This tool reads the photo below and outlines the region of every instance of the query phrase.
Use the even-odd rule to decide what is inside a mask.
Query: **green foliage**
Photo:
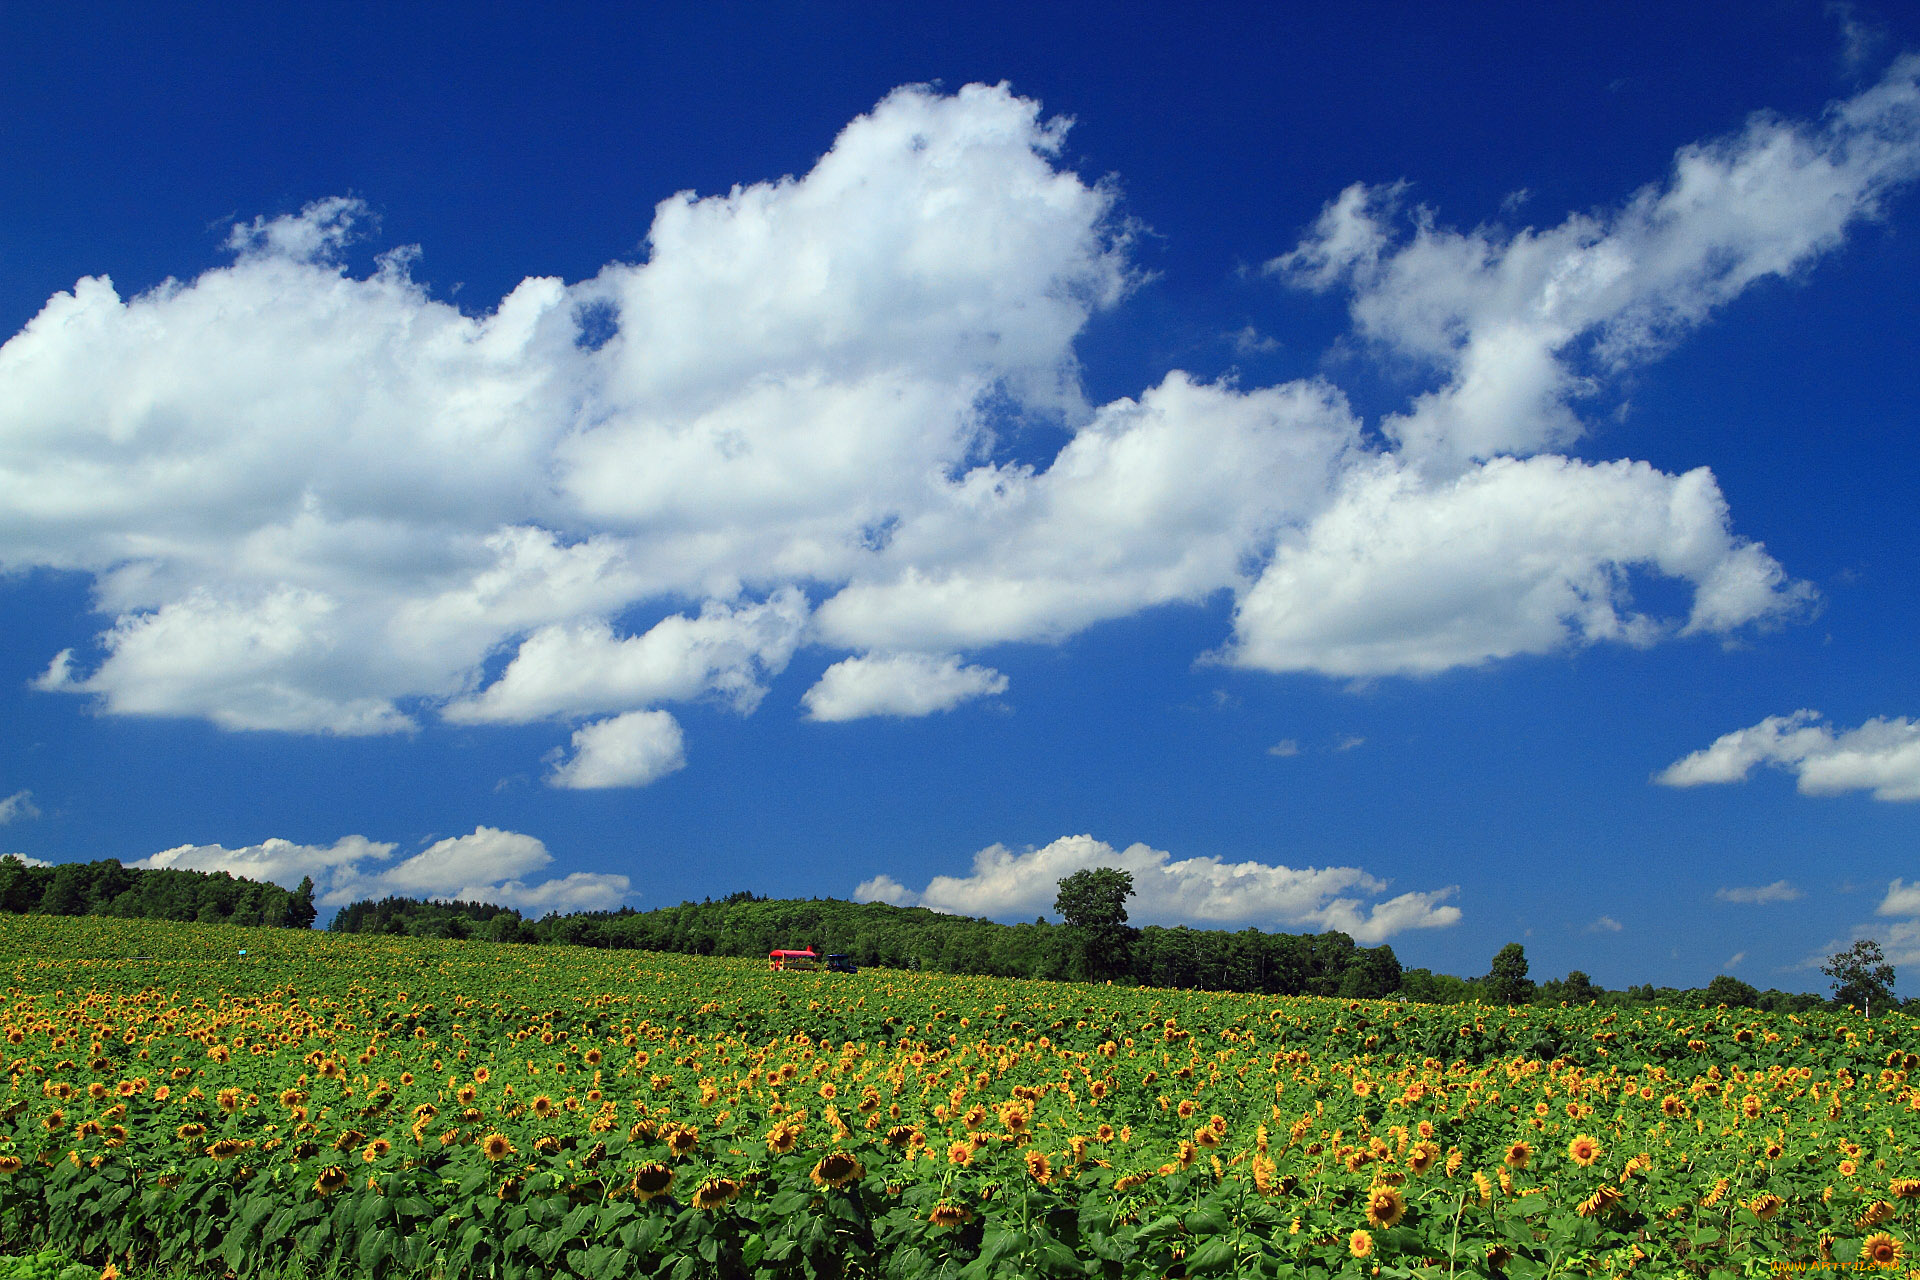
[[[0,917],[0,1026],[10,1058],[0,1092],[0,1245],[45,1268],[115,1261],[131,1280],[207,1275],[391,1279],[693,1277],[1216,1277],[1638,1274],[1711,1280],[1733,1259],[1852,1261],[1872,1223],[1911,1241],[1920,1206],[1902,1182],[1920,1143],[1915,1019],[1893,1012],[1868,1025],[1847,1013],[1460,1005],[1171,991],[908,973],[769,973],[762,961],[150,922]]]
[[[1076,935],[1079,953],[1078,976],[1103,979],[1126,974],[1131,932],[1127,927],[1126,899],[1135,893],[1131,874],[1117,867],[1083,868],[1060,880],[1054,908]]]
[[[309,929],[316,917],[313,882],[309,876],[292,892],[274,884],[233,877],[225,872],[208,873],[174,868],[143,869],[126,867],[114,859],[40,867],[28,866],[19,856],[0,857],[0,912],[57,916],[94,916]]]
[[[1529,1003],[1535,995],[1535,985],[1528,977],[1529,966],[1522,945],[1518,943],[1508,943],[1493,958],[1491,970],[1485,982],[1488,1000],[1515,1005]]]
[[[1140,985],[1246,991],[1275,995],[1386,996],[1398,989],[1401,968],[1390,947],[1361,948],[1339,931],[1310,935],[1158,927],[1127,928],[1113,964],[1090,970],[1070,928],[1040,922],[1012,925],[912,908],[834,900],[770,900],[738,892],[723,898],[646,911],[589,912],[527,921],[513,910],[489,904],[389,897],[345,906],[329,925],[330,932],[477,939],[707,956],[762,957],[771,950],[812,943],[824,952],[850,955],[859,967],[1060,980],[1095,977]]]
[[[1702,992],[1701,1002],[1711,1006],[1724,1005],[1741,1008],[1754,1008],[1760,1005],[1761,993],[1752,985],[1731,976],[1722,974],[1715,977]]]
[[[1886,959],[1877,941],[1860,940],[1847,950],[1833,955],[1821,969],[1832,981],[1835,1003],[1866,1009],[1872,1004],[1886,1010],[1894,1006],[1895,969]]]

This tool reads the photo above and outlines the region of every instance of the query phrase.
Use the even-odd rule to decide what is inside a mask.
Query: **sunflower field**
[[[773,973],[751,961],[117,920],[0,917],[8,1091],[0,1107],[0,1249],[141,1269],[382,1277],[846,1276],[1755,1276],[1831,1269],[1909,1275],[1920,1208],[1920,1089],[1910,1082],[1920,1044],[1912,1019],[1713,1010],[1518,1009],[1259,997],[900,973]]]

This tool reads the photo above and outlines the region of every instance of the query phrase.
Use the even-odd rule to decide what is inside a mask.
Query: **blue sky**
[[[888,899],[1019,920],[1048,912],[1059,876],[1106,862],[1135,871],[1137,921],[1348,932],[1433,969],[1477,975],[1504,942],[1523,941],[1537,975],[1696,986],[1725,971],[1767,988],[1821,989],[1817,960],[1860,936],[1920,967],[1913,370],[1920,295],[1920,27],[1901,9],[1782,5],[1492,6],[1109,7],[1098,24],[1049,6],[697,5],[573,10],[317,6],[279,17],[226,6],[0,11],[0,849],[47,861],[104,857],[319,882],[326,904],[390,892],[490,897],[533,912],[755,892]]]

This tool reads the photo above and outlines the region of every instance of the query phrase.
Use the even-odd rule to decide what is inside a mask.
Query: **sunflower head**
[[[1031,1150],[1025,1154],[1025,1163],[1029,1175],[1036,1182],[1043,1186],[1050,1184],[1054,1175],[1049,1159],[1043,1151]]]
[[[1600,1156],[1600,1147],[1596,1140],[1588,1135],[1582,1134],[1574,1137],[1569,1143],[1567,1149],[1568,1158],[1581,1167],[1590,1167]]]
[[[1901,1243],[1891,1235],[1883,1232],[1878,1232],[1864,1239],[1861,1246],[1860,1259],[1874,1264],[1878,1267],[1894,1267],[1902,1262],[1905,1252]]]
[[[1362,1258],[1370,1256],[1374,1250],[1374,1240],[1370,1232],[1364,1229],[1358,1229],[1350,1234],[1348,1241],[1348,1247],[1351,1257]]]
[[[696,1190],[691,1200],[695,1208],[707,1211],[713,1211],[732,1203],[741,1194],[742,1188],[740,1182],[722,1177],[712,1177],[703,1182]]]
[[[515,1152],[514,1146],[505,1135],[495,1132],[486,1135],[481,1142],[482,1152],[486,1159],[496,1162]]]
[[[810,1172],[809,1177],[818,1185],[831,1188],[840,1188],[864,1176],[865,1170],[861,1162],[846,1153],[835,1151],[822,1158]]]
[[[1506,1166],[1511,1169],[1525,1169],[1531,1161],[1532,1149],[1529,1144],[1524,1141],[1517,1141],[1510,1145],[1503,1158]]]
[[[1368,1192],[1366,1212],[1369,1223],[1376,1227],[1388,1228],[1396,1225],[1406,1213],[1406,1203],[1399,1189],[1389,1186],[1376,1186]]]
[[[633,1195],[643,1202],[669,1193],[675,1179],[675,1170],[670,1166],[657,1161],[643,1166],[636,1171],[632,1184]]]
[[[972,1221],[974,1214],[968,1206],[947,1201],[939,1201],[928,1214],[928,1221],[936,1226],[947,1228],[958,1228]]]

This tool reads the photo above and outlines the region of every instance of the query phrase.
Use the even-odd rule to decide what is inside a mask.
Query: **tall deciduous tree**
[[[1080,934],[1084,969],[1089,977],[1106,977],[1125,972],[1128,941],[1126,899],[1135,893],[1131,873],[1117,868],[1085,868],[1061,879],[1054,907],[1063,920]]]
[[[1886,960],[1879,943],[1864,938],[1845,951],[1834,954],[1821,970],[1833,980],[1834,1001],[1869,1010],[1877,1002],[1884,1009],[1894,1006],[1895,969]]]
[[[1528,977],[1529,967],[1522,945],[1518,943],[1509,943],[1500,950],[1493,959],[1490,973],[1486,981],[1489,998],[1493,1002],[1513,1005],[1529,1003],[1534,997],[1536,986]]]

